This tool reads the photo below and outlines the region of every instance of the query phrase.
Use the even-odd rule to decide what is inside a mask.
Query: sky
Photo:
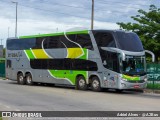
[[[0,0],[0,40],[3,39],[2,43],[5,47],[6,39],[9,37],[15,37],[15,32],[16,4],[11,2],[14,1],[18,2],[18,22],[17,35],[20,36],[40,34],[60,32],[66,31],[70,29],[76,30],[81,29],[90,29],[91,23],[91,10],[92,0]],[[119,26],[115,23],[120,22],[135,22],[130,17],[138,14],[137,10],[142,9],[147,11],[152,3],[153,4],[160,8],[160,0],[105,0],[95,0],[94,23],[94,29],[119,29]]]

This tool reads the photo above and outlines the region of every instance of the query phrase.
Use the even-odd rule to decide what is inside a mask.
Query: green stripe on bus
[[[122,75],[122,78],[129,80],[137,81],[140,80],[140,77],[134,77],[126,75]]]
[[[87,79],[88,75],[87,77],[87,71],[82,71],[68,70],[49,70],[49,72],[51,75],[53,77],[57,79],[62,79],[67,80],[73,85],[77,84],[76,83],[76,77],[77,75],[81,75],[85,77],[86,81],[88,78]]]
[[[84,53],[85,54],[78,58],[81,59],[88,60],[88,50],[84,48],[83,49]]]
[[[41,37],[54,36],[64,35],[64,32],[60,32],[62,33],[58,33],[44,34],[35,35],[27,36],[22,36],[18,37],[22,39],[23,38],[32,38]],[[84,30],[82,31],[78,31],[70,32],[66,32],[67,35],[76,34],[88,34],[88,30]]]
[[[31,59],[35,59],[35,58],[31,50],[25,50],[26,53],[30,60]]]

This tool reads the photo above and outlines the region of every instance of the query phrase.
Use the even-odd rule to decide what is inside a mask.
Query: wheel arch
[[[89,79],[87,78],[88,76],[85,77],[83,74],[77,74],[75,78],[76,79],[75,84],[77,82],[77,78],[80,76],[83,76],[85,78],[86,84],[89,84]]]
[[[17,74],[17,76],[22,73],[23,77],[24,76],[24,72],[22,71],[18,71]]]
[[[27,74],[31,74],[31,76],[33,76],[31,72],[32,71],[26,71],[25,74],[25,78]]]
[[[99,75],[95,73],[96,74],[91,74],[89,77],[89,84],[91,84],[93,76],[94,77],[98,77],[98,78],[101,85],[101,80]]]

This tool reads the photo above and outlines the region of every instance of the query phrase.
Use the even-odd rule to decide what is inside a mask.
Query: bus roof
[[[53,36],[64,35],[64,32],[59,32],[61,33],[57,33],[43,34],[35,35],[23,36],[18,37],[20,38],[33,38],[40,37]],[[72,34],[88,34],[88,31],[90,30],[84,30],[80,31],[76,31],[66,32],[67,35]]]

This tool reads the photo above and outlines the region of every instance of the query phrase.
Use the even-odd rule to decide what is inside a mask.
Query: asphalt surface
[[[91,90],[83,91],[76,90],[73,88],[66,87],[62,87],[47,85],[48,86],[42,85],[36,85],[32,86],[22,85],[18,85],[16,82],[8,80],[0,80],[0,111],[160,111],[160,94],[147,93],[143,93],[130,91],[126,91],[122,93],[117,93],[113,91],[109,91],[105,90],[102,92],[92,92]]]

